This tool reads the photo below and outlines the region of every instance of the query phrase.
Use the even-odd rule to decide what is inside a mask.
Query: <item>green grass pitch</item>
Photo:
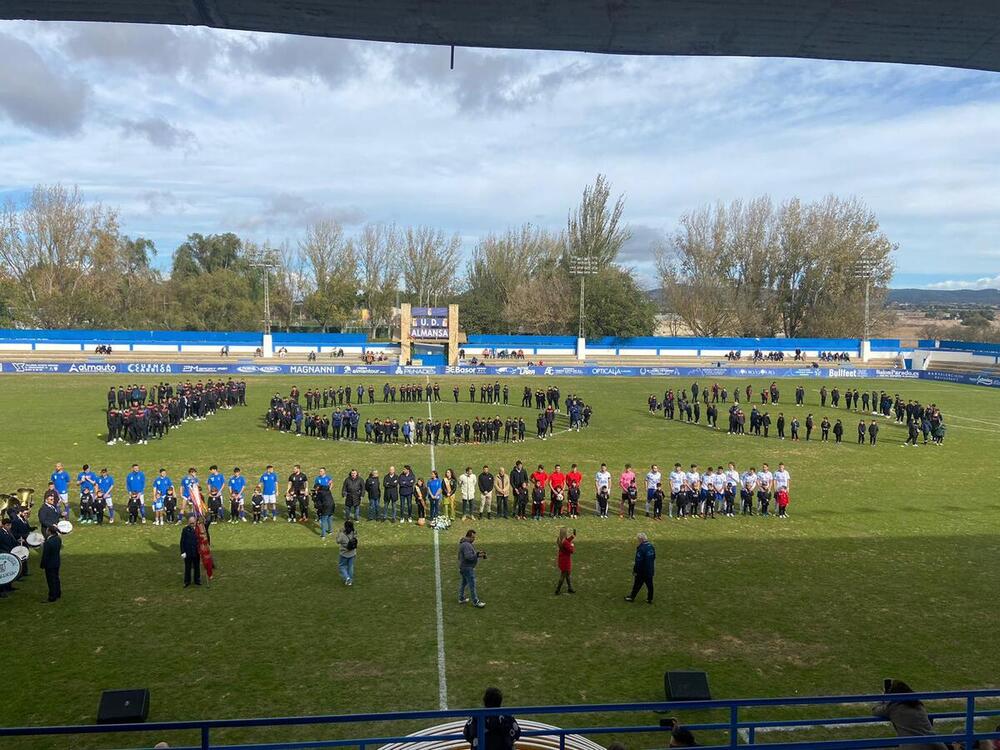
[[[526,415],[529,437],[524,444],[436,448],[437,469],[543,463],[580,464],[585,477],[585,506],[593,507],[592,476],[602,460],[616,473],[628,461],[643,475],[649,464],[753,464],[786,462],[792,474],[791,518],[662,521],[581,518],[573,569],[578,595],[554,597],[556,522],[477,521],[480,546],[490,553],[478,572],[483,611],[457,605],[455,550],[465,522],[440,535],[448,705],[477,706],[485,684],[500,685],[513,705],[656,700],[662,698],[662,673],[669,668],[705,669],[716,697],[876,691],[886,675],[903,678],[919,689],[995,686],[1000,667],[995,628],[1000,583],[1000,394],[993,390],[924,382],[841,381],[939,404],[949,427],[944,447],[901,447],[905,429],[885,422],[876,448],[854,445],[857,415],[818,406],[819,381],[806,381],[806,408],[791,404],[797,380],[780,380],[785,417],[842,413],[845,444],[739,437],[648,415],[647,394],[690,386],[690,380],[564,378],[557,385],[594,405],[593,426],[581,433],[561,433],[543,443],[532,438],[534,410],[499,409]],[[337,547],[320,545],[315,529],[283,523],[213,526],[213,551],[220,570],[210,587],[183,589],[178,528],[146,526],[78,527],[64,542],[63,601],[43,606],[44,579],[32,554],[32,574],[0,607],[0,623],[12,649],[4,666],[3,726],[92,722],[100,689],[149,686],[155,720],[262,716],[438,708],[439,702],[433,531],[361,521],[356,583],[345,589],[336,572]],[[164,465],[177,483],[188,466],[240,467],[253,479],[271,462],[283,478],[297,461],[310,477],[325,464],[338,487],[346,472],[410,463],[419,477],[430,470],[430,449],[325,442],[266,431],[260,417],[274,392],[359,382],[350,378],[250,378],[247,407],[219,413],[144,446],[104,445],[103,395],[117,377],[0,376],[0,489],[35,486],[37,503],[56,460],[74,474],[83,463],[109,468],[118,481],[118,509],[129,464],[139,461],[149,478]],[[656,604],[626,604],[635,532],[648,531],[658,551]],[[467,404],[469,378],[461,378],[461,404],[451,403],[451,379],[442,379],[444,402],[433,405],[435,418],[469,418],[497,411]],[[362,406],[365,416],[427,417],[426,404]],[[331,730],[301,729],[292,732],[219,735],[224,739],[328,736]],[[125,739],[75,738],[72,747],[125,746]],[[522,385],[545,386],[543,379],[507,379],[517,403]],[[63,747],[65,743],[23,743],[19,747]]]

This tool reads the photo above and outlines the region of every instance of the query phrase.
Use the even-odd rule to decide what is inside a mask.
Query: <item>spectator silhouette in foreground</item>
[[[508,714],[502,714],[485,717],[485,749],[478,748],[478,720],[474,717],[468,720],[463,730],[463,735],[474,750],[512,750],[521,733],[521,729],[513,716]],[[503,701],[503,693],[497,687],[488,687],[485,692],[483,698],[484,708],[500,708]]]
[[[914,691],[902,680],[891,680],[886,688],[887,699],[873,706],[873,714],[877,717],[889,720],[893,724],[897,737],[928,736],[935,734],[932,722],[922,701],[902,697]],[[922,744],[908,744],[900,745],[901,750],[948,750],[948,746],[942,742],[929,742]]]

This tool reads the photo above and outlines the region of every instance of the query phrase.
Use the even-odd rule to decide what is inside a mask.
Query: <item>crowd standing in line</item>
[[[221,409],[229,409],[246,405],[246,382],[230,380],[224,381],[188,382],[175,384],[163,383],[150,387],[134,384],[109,388],[107,395],[107,445],[123,442],[134,444],[147,444],[150,438],[162,439],[173,428],[179,427],[186,420],[201,420]]]

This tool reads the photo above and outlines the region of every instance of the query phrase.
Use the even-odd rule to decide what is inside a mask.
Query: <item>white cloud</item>
[[[990,277],[985,277],[970,281],[950,280],[929,284],[925,287],[929,289],[950,290],[971,290],[994,289],[1000,289],[1000,274]]]
[[[0,162],[0,192],[28,189],[37,182],[77,183],[88,196],[119,207],[124,231],[157,238],[162,261],[189,232],[239,231],[256,240],[295,240],[313,217],[435,225],[469,239],[527,221],[559,231],[586,183],[602,171],[627,198],[625,217],[636,230],[625,261],[646,273],[651,267],[650,243],[685,211],[706,203],[768,193],[776,200],[855,194],[870,204],[899,250],[901,272],[991,275],[999,265],[995,239],[1000,233],[1000,75],[947,69],[817,61],[734,58],[662,58],[458,49],[455,71],[448,70],[448,48],[416,47],[189,28],[0,22],[0,34],[15,40],[18,53],[63,87],[36,89],[28,116],[9,116],[18,102],[0,95]],[[84,97],[66,115],[57,99],[67,82]]]

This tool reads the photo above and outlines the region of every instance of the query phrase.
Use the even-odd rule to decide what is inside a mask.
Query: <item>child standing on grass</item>
[[[532,520],[538,520],[542,517],[543,513],[545,494],[544,487],[542,484],[535,482],[532,492]]]
[[[789,494],[786,487],[781,487],[778,491],[775,497],[778,508],[778,517],[788,517],[787,512],[787,508],[789,501]]]
[[[138,523],[139,511],[141,503],[137,492],[130,492],[127,508],[129,519],[129,524],[132,525]]]
[[[600,518],[608,518],[608,509],[610,492],[608,485],[601,485],[598,490],[597,499],[598,510]]]
[[[177,505],[177,500],[174,488],[171,484],[167,489],[165,497],[162,500],[166,516],[166,520],[171,524],[180,523],[176,513]]]
[[[156,494],[153,500],[152,505],[154,513],[154,525],[164,525],[164,520],[165,500],[163,495]]]
[[[654,520],[662,520],[662,511],[665,494],[662,487],[662,482],[657,482],[656,488],[653,494],[653,516]]]
[[[627,487],[626,494],[628,505],[628,519],[633,520],[635,519],[635,504],[636,506],[638,492],[634,476]]]
[[[262,520],[263,508],[264,500],[262,492],[262,485],[257,484],[252,495],[251,500],[253,523],[258,525]]]

